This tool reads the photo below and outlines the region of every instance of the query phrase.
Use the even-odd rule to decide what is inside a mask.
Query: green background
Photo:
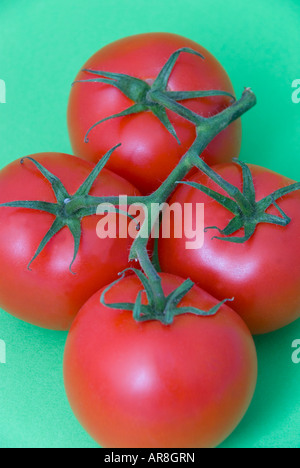
[[[244,137],[241,157],[247,162],[258,163],[296,179],[300,180],[300,104],[292,104],[292,81],[300,78],[299,57],[300,31],[300,6],[298,0],[254,0],[250,2],[234,0],[151,0],[32,0],[0,0],[0,79],[5,80],[7,89],[7,104],[0,104],[0,163],[2,167],[16,158],[38,152],[50,151],[71,152],[65,117],[70,85],[77,72],[89,56],[106,44],[121,37],[141,32],[162,31],[174,32],[191,38],[207,48],[222,62],[232,79],[236,91],[239,96],[244,86],[251,86],[259,98],[257,107],[244,117]],[[65,396],[62,377],[62,359],[66,334],[42,330],[24,323],[0,311],[0,339],[5,340],[7,348],[7,364],[0,364],[0,448],[69,448],[97,447],[77,422],[72,414]],[[300,407],[299,365],[292,364],[292,341],[300,338],[300,321],[271,335],[256,338],[259,363],[258,387],[252,404],[244,420],[222,447],[299,447]]]

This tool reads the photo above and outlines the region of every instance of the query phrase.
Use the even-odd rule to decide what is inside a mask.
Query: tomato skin
[[[185,246],[186,238],[176,239],[171,235],[171,239],[161,239],[159,245],[159,255],[162,268],[171,273],[183,276],[187,275],[196,283],[218,299],[225,297],[235,297],[232,308],[241,315],[253,334],[261,334],[270,332],[286,326],[300,317],[300,247],[299,243],[300,229],[300,191],[282,197],[277,203],[292,220],[288,226],[284,227],[267,224],[259,224],[252,238],[242,245],[211,238],[219,233],[214,229],[205,233],[204,247],[196,250],[186,250]],[[223,229],[234,216],[215,201],[194,188],[181,186],[173,194],[169,204],[176,203],[204,203],[205,219],[205,227],[216,226]],[[256,192],[256,200],[258,201],[278,189],[293,183],[293,181],[262,167],[249,165],[253,176]],[[213,167],[223,178],[242,190],[242,171],[239,165],[231,163]],[[198,173],[189,180],[203,184],[225,195],[226,194],[203,174]],[[280,212],[274,207],[270,207],[267,212],[278,216]],[[234,235],[244,235],[242,231]]]
[[[166,326],[157,321],[138,323],[132,318],[132,312],[111,310],[100,304],[101,292],[97,292],[84,306],[76,317],[67,339],[64,358],[64,378],[67,395],[72,408],[81,424],[101,446],[113,448],[131,448],[214,447],[226,438],[238,424],[249,406],[255,388],[257,375],[257,360],[254,342],[248,329],[240,317],[227,306],[223,306],[215,317],[203,317],[187,314],[176,317],[172,325]],[[107,293],[107,302],[134,302],[138,293],[143,288],[135,275],[126,278]],[[198,287],[194,287],[182,302],[182,306],[196,306],[208,310],[218,302]],[[180,278],[162,273],[164,293],[170,293],[184,281]]]
[[[181,142],[180,146],[154,115],[150,112],[114,119],[103,123],[94,129],[89,136],[89,143],[84,143],[84,137],[91,126],[101,119],[120,112],[131,106],[132,102],[119,90],[109,85],[98,83],[77,83],[72,87],[68,109],[68,125],[70,138],[74,154],[96,163],[100,156],[120,141],[123,145],[115,151],[110,160],[107,167],[133,183],[142,193],[147,194],[154,191],[167,177],[193,142],[196,134],[194,125],[172,112],[167,112]],[[101,70],[127,74],[150,82],[154,80],[172,53],[183,47],[189,47],[205,55],[205,60],[189,54],[181,54],[170,78],[169,90],[174,91],[203,90],[216,89],[234,93],[232,85],[226,72],[217,60],[205,49],[197,43],[178,35],[167,33],[151,33],[128,37],[109,44],[100,50],[88,60],[82,69]],[[241,125],[240,120],[231,125],[216,137],[204,152],[202,156],[209,165],[230,161],[234,157],[238,157],[241,144]],[[204,116],[212,116],[230,105],[230,97],[213,97],[186,101],[183,105]],[[89,79],[91,75],[81,70],[75,80]]]
[[[95,215],[82,219],[82,238],[77,258],[72,268],[74,275],[68,270],[74,254],[74,240],[69,230],[65,228],[54,237],[31,266],[31,272],[27,267],[42,239],[54,221],[54,215],[42,212],[21,208],[12,208],[2,207],[0,213],[0,307],[18,318],[41,327],[58,330],[68,330],[76,314],[88,298],[101,287],[114,279],[117,273],[128,266],[129,239],[99,239],[96,234],[96,225],[101,217]],[[50,184],[37,169],[31,161],[25,160],[22,166],[17,160],[0,171],[0,204],[18,200],[37,200],[57,202]],[[51,172],[60,178],[69,193],[73,195],[95,166],[90,163],[70,155],[55,153],[43,153],[31,156],[43,165]],[[97,196],[126,194],[135,195],[140,194],[130,183],[109,171],[104,169],[94,184],[90,194]]]

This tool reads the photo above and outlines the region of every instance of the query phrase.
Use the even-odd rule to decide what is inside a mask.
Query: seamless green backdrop
[[[299,55],[300,39],[300,5],[298,0],[253,0],[249,2],[237,0],[151,0],[4,0],[0,0],[0,78],[6,82],[6,104],[0,104],[0,167],[24,155],[47,151],[71,152],[66,125],[66,108],[71,83],[81,65],[97,50],[109,42],[131,34],[156,31],[174,32],[191,38],[209,49],[225,66],[239,96],[245,86],[251,86],[258,97],[258,106],[243,118],[244,135],[241,156],[246,162],[260,164],[300,181],[300,105],[292,102],[292,82],[300,77]],[[62,360],[66,334],[42,330],[24,323],[0,310],[0,339],[6,342],[6,364],[0,364],[0,448],[72,448],[97,447],[76,421],[65,397],[62,376]],[[300,447],[300,365],[292,362],[292,342],[300,337],[300,321],[271,335],[256,338],[259,363],[259,380],[254,400],[243,422],[222,447],[230,448],[247,447]]]

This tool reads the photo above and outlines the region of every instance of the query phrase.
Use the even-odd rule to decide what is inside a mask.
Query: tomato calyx
[[[107,117],[96,122],[87,132],[85,136],[85,143],[89,143],[89,136],[93,129],[106,121],[113,119],[148,111],[150,111],[157,117],[167,130],[176,140],[179,145],[180,141],[172,124],[167,114],[166,109],[173,111],[196,125],[201,121],[201,117],[178,102],[191,99],[215,96],[229,96],[234,102],[235,98],[232,94],[224,91],[216,90],[182,91],[168,91],[168,82],[174,67],[178,58],[181,53],[187,53],[195,55],[205,60],[204,56],[190,48],[185,47],[177,50],[170,57],[152,84],[143,80],[129,75],[118,73],[113,73],[101,70],[83,69],[82,71],[98,77],[89,79],[79,80],[75,81],[73,85],[80,83],[97,83],[108,84],[117,88],[135,104],[121,112]]]
[[[178,307],[180,302],[194,286],[194,283],[189,279],[183,282],[181,286],[176,289],[167,296],[164,293],[158,297],[153,289],[153,285],[148,277],[139,270],[130,267],[119,274],[120,278],[107,287],[102,293],[100,300],[101,304],[108,308],[133,312],[133,318],[138,322],[144,322],[154,320],[160,321],[164,325],[171,325],[175,317],[184,314],[191,314],[204,317],[208,317],[216,315],[224,303],[235,299],[226,299],[207,311],[202,310],[194,307]],[[143,285],[144,289],[139,292],[135,303],[108,303],[105,298],[108,292],[123,280],[127,271],[131,271],[136,274]],[[147,295],[148,305],[142,304],[142,296],[143,292]]]
[[[90,196],[89,193],[96,179],[107,162],[113,151],[121,145],[119,144],[113,148],[102,158],[79,188],[74,195],[69,194],[60,179],[46,169],[42,164],[30,157],[21,159],[21,165],[27,159],[32,162],[41,173],[49,182],[55,195],[57,203],[53,203],[41,201],[32,201],[24,200],[16,201],[0,204],[0,207],[5,207],[22,208],[50,213],[54,215],[55,219],[49,230],[45,235],[38,247],[33,257],[30,261],[27,267],[30,271],[30,266],[39,255],[54,236],[65,227],[69,228],[74,240],[74,255],[69,267],[71,273],[74,274],[72,268],[77,256],[80,244],[82,230],[81,225],[82,218],[95,214],[98,206],[102,199]]]
[[[207,227],[205,231],[213,229],[217,230],[222,236],[215,236],[212,238],[234,243],[244,243],[250,239],[255,232],[258,225],[262,223],[278,225],[284,227],[288,225],[291,221],[287,214],[283,211],[277,203],[277,200],[290,193],[300,190],[300,183],[295,183],[277,190],[261,200],[257,202],[255,188],[253,178],[249,167],[241,161],[234,159],[235,163],[241,166],[243,178],[243,190],[242,192],[236,187],[220,178],[220,185],[232,198],[223,195],[201,184],[187,181],[177,182],[197,189],[208,195],[228,210],[235,215],[228,225],[223,229],[213,226]],[[266,212],[272,205],[277,208],[279,215],[273,215]],[[244,236],[232,236],[242,229],[244,229]]]

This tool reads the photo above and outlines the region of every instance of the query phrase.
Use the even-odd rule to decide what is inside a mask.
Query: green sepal
[[[142,104],[134,104],[134,105],[130,107],[119,113],[115,114],[112,115],[98,121],[92,126],[89,129],[86,134],[84,139],[85,143],[89,143],[89,135],[92,131],[95,128],[106,121],[117,118],[119,118],[123,117],[140,113],[147,110],[146,106]]]
[[[261,200],[257,202],[256,197],[255,186],[249,166],[240,160],[234,159],[235,163],[241,166],[243,179],[243,191],[241,192],[238,188],[227,182],[215,173],[215,183],[220,182],[220,187],[227,192],[231,198],[225,196],[201,184],[187,181],[177,183],[189,186],[201,191],[216,201],[226,209],[235,215],[224,229],[221,229],[216,226],[212,226],[205,228],[205,232],[211,229],[217,229],[222,236],[214,236],[212,239],[241,244],[249,240],[254,234],[258,225],[262,223],[268,224],[272,224],[285,227],[291,222],[291,218],[280,208],[276,201],[280,198],[300,189],[300,183],[295,183],[277,190]],[[269,214],[265,211],[272,205],[279,211],[279,216]],[[237,232],[244,228],[244,236],[232,236]],[[210,173],[214,170],[209,169]]]
[[[239,214],[240,210],[235,201],[230,198],[223,195],[205,186],[205,185],[194,182],[184,181],[178,182],[178,184],[182,185],[186,185],[196,189],[204,193],[212,198],[234,214]]]
[[[108,292],[115,286],[121,282],[125,277],[126,272],[131,269],[127,269],[120,273],[119,274],[120,278],[119,278],[105,288],[102,293],[100,297],[100,302],[102,305],[111,309],[120,310],[131,311],[131,312],[135,311],[135,315],[137,315],[137,308],[136,308],[134,303],[107,303],[105,297]],[[149,306],[145,306],[141,304],[139,306],[139,310],[140,314],[147,313]],[[141,295],[144,291],[140,291]],[[139,318],[140,320],[141,318],[141,314]],[[135,271],[134,268],[133,271]]]
[[[81,220],[79,219],[69,219],[67,222],[67,226],[69,229],[73,237],[74,241],[74,252],[73,256],[69,269],[72,274],[77,274],[72,271],[72,267],[77,257],[77,255],[79,251],[80,244],[82,231],[81,226]]]
[[[133,101],[138,102],[142,100],[147,92],[150,90],[150,85],[144,81],[134,77],[125,74],[117,73],[113,73],[104,71],[100,71],[89,69],[83,69],[82,71],[92,74],[105,77],[106,78],[99,78],[91,81],[112,85],[117,88],[124,93],[127,97]],[[80,80],[78,82],[85,82],[88,80]]]
[[[243,183],[243,194],[249,201],[252,206],[256,203],[256,196],[253,178],[250,170],[248,166],[243,162],[235,158],[233,160],[236,164],[240,165],[242,169]]]
[[[165,318],[165,322],[166,324],[170,324],[172,323],[174,319],[175,312],[175,310],[180,302],[188,293],[194,286],[194,284],[192,281],[188,279],[181,286],[175,290],[166,298],[165,311],[164,310]]]
[[[179,145],[180,141],[172,124],[167,114],[166,109],[170,110],[174,112],[193,123],[197,126],[204,118],[186,108],[177,102],[190,99],[201,98],[206,98],[216,96],[227,96],[234,100],[234,96],[226,91],[218,90],[179,91],[173,92],[167,89],[169,79],[180,54],[187,53],[194,55],[204,60],[206,59],[201,53],[197,52],[190,48],[186,47],[174,52],[162,68],[155,80],[151,86],[145,81],[135,77],[126,74],[109,72],[103,70],[83,69],[82,72],[97,76],[97,78],[76,80],[73,84],[84,84],[98,83],[111,85],[119,90],[128,98],[133,102],[133,105],[119,113],[108,116],[96,122],[88,129],[84,139],[85,143],[89,143],[89,135],[96,127],[109,120],[123,117],[147,111],[151,111],[160,121],[166,129],[176,140]]]
[[[53,223],[49,230],[44,237],[38,247],[33,257],[27,266],[28,270],[31,270],[31,265],[38,256],[39,256],[46,246],[50,241],[64,226],[63,222],[57,218],[56,218]]]
[[[111,156],[114,151],[121,146],[121,143],[116,145],[111,149],[101,158],[92,171],[81,186],[79,188],[76,192],[76,196],[81,196],[88,195],[95,181],[104,167],[105,167]]]
[[[158,105],[150,107],[153,113],[160,121],[168,131],[176,140],[179,145],[181,144],[181,143],[172,124],[171,123],[166,111],[164,107],[158,104]]]
[[[129,311],[133,312],[133,318],[138,322],[143,322],[155,320],[159,321],[165,325],[170,325],[173,323],[175,316],[186,314],[192,314],[205,317],[215,315],[226,301],[233,301],[233,299],[226,299],[221,302],[208,311],[204,311],[193,307],[177,307],[180,302],[191,290],[194,286],[194,283],[188,279],[168,296],[164,296],[165,300],[163,311],[157,309],[155,297],[149,279],[139,270],[132,268],[128,268],[118,275],[121,277],[115,281],[104,289],[100,298],[100,303],[106,307],[112,309]],[[138,293],[135,303],[107,303],[105,297],[110,290],[124,279],[127,271],[133,271],[138,277],[145,289]],[[142,305],[142,293],[146,293],[148,300],[148,305]]]
[[[155,306],[155,300],[153,292],[150,281],[149,280],[146,275],[139,270],[134,268],[129,268],[124,271],[132,271],[139,279],[145,289],[146,294],[148,299],[150,309],[153,310]]]
[[[179,49],[172,54],[158,75],[154,82],[152,86],[152,91],[161,90],[166,90],[168,83],[170,77],[174,67],[178,58],[181,53],[188,53],[199,57],[205,61],[205,57],[201,54],[188,47],[184,47]]]
[[[197,126],[201,120],[203,122],[205,118],[197,114],[189,109],[168,96],[168,92],[158,91],[160,90],[151,92],[151,99],[158,104],[171,111],[179,115],[192,123]]]
[[[244,225],[240,229],[244,226],[244,236],[232,236],[233,232],[237,232],[232,229],[226,229],[219,231],[223,236],[224,237],[215,236],[211,239],[215,239],[238,244],[242,244],[246,242],[252,237],[255,232],[257,224],[253,223],[252,223]],[[230,236],[232,237],[227,237]]]
[[[193,314],[198,316],[207,317],[214,316],[218,313],[220,309],[225,303],[234,301],[234,297],[230,299],[226,299],[220,302],[220,303],[213,307],[208,311],[199,310],[199,309],[192,307],[182,307],[177,309],[178,313],[177,311],[176,315],[184,314],[182,313],[189,314]]]
[[[133,316],[134,320],[139,321],[140,321],[142,316],[143,316],[142,311],[142,295],[144,291],[140,291],[138,294],[136,301],[133,308]]]
[[[60,203],[64,201],[69,195],[67,191],[58,177],[51,173],[37,161],[30,157],[26,157],[26,158],[21,159],[21,164],[23,164],[25,159],[27,159],[31,161],[48,181],[51,185],[54,193],[56,197],[58,203]]]
[[[72,260],[69,267],[71,273],[73,274],[72,267],[77,257],[80,245],[81,235],[82,231],[81,224],[81,219],[87,216],[96,214],[98,204],[94,198],[88,195],[95,181],[108,161],[111,155],[120,145],[117,145],[106,153],[89,175],[74,195],[70,195],[58,177],[54,175],[41,164],[32,158],[28,157],[21,160],[22,165],[25,159],[30,160],[40,172],[50,183],[57,201],[57,203],[52,203],[41,201],[19,200],[0,204],[0,208],[20,208],[40,211],[52,214],[55,218],[50,228],[40,243],[33,257],[28,264],[29,271],[31,266],[34,261],[41,253],[54,236],[65,227],[69,228],[74,240],[74,252]],[[122,214],[129,216],[126,212],[116,208],[116,212]],[[91,199],[95,200],[95,206],[90,205]]]
[[[121,277],[119,278],[106,287],[103,291],[100,297],[100,303],[106,307],[108,307],[112,309],[122,310],[131,311],[133,310],[134,304],[130,303],[112,303],[108,304],[106,301],[105,297],[108,292],[116,285],[120,283],[125,277],[125,272],[127,271],[124,271],[118,275]]]
[[[167,298],[166,305],[166,309],[172,309],[177,307],[179,303],[188,293],[194,286],[195,284],[189,279],[188,279],[178,288],[171,293]]]
[[[59,211],[59,205],[54,203],[39,201],[31,201],[25,200],[23,201],[16,201],[4,203],[0,204],[0,207],[22,208],[40,211],[44,211],[55,215],[58,215]]]

